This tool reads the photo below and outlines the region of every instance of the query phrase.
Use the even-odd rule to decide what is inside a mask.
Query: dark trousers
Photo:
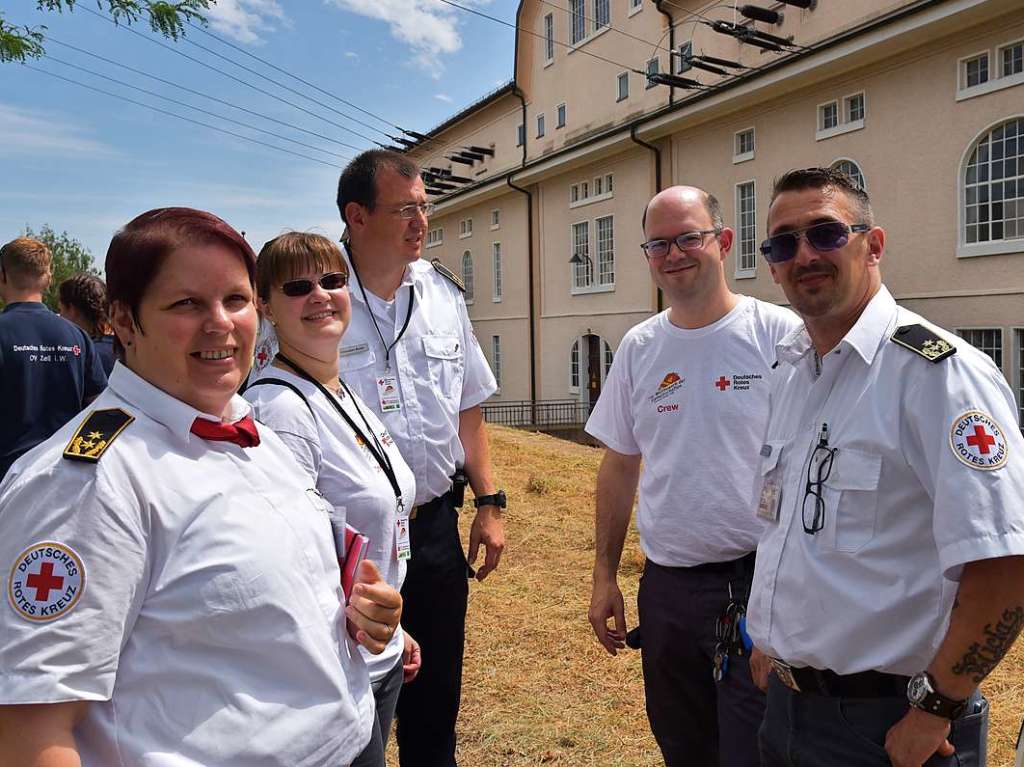
[[[468,568],[457,528],[458,513],[447,494],[419,508],[415,518],[410,521],[410,539],[412,554],[402,592],[404,602],[402,625],[421,645],[423,663],[417,679],[402,687],[397,708],[397,738],[401,767],[457,767],[455,727],[460,703],[465,624],[468,594]]]
[[[639,587],[638,604],[642,637],[642,662],[648,720],[667,767],[758,767],[757,732],[764,714],[764,696],[751,679],[747,656],[731,656],[725,677],[717,684],[712,676],[716,619],[723,615],[728,604],[730,580],[736,595],[743,579],[735,570],[707,571],[697,568],[666,568],[648,560]]]
[[[908,712],[909,704],[904,697],[874,698],[841,698],[794,692],[785,686],[772,674],[770,678],[766,716],[759,735],[762,767],[891,767],[891,762],[884,748],[886,733]],[[983,767],[986,763],[986,747],[988,724],[988,704],[977,692],[968,707],[970,713],[953,723],[950,739],[956,750],[954,756],[947,758],[933,756],[925,763],[926,767]]]
[[[403,678],[403,666],[400,658],[389,673],[371,685],[375,703],[375,715],[369,743],[363,751],[352,763],[351,767],[386,767],[386,745],[390,735],[392,722]]]

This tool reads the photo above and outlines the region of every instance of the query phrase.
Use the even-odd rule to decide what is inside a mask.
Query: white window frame
[[[593,32],[596,33],[603,29],[611,26],[612,20],[612,0],[604,0],[608,6],[607,23],[598,27],[598,3],[602,0],[593,0],[593,10],[592,14],[593,24]]]
[[[525,124],[518,124],[516,132],[516,146],[517,148],[525,145],[526,133],[526,128]]]
[[[425,244],[425,248],[432,248],[437,247],[443,244],[443,227],[439,227],[432,229],[428,229]]]
[[[1016,114],[1011,114],[993,122],[977,133],[966,146],[957,168],[955,181],[957,190],[957,249],[956,254],[958,258],[967,258],[983,256],[1007,254],[1024,254],[1024,238],[990,241],[979,243],[967,243],[965,214],[966,208],[966,185],[967,165],[972,153],[982,138],[999,126],[1016,119],[1024,120],[1024,111]]]
[[[656,56],[655,56],[648,59],[645,66],[645,91],[658,86],[658,84],[653,82],[648,78],[652,75],[661,73],[660,66],[660,59]],[[652,72],[652,62],[654,66],[654,70]]]
[[[867,179],[863,169],[860,163],[850,157],[844,156],[840,156],[831,161],[828,166],[831,169],[835,169],[838,164],[845,162],[851,163],[857,167],[861,176],[863,184],[863,189],[866,193],[868,189]]]
[[[496,394],[500,393],[502,381],[501,339],[500,335],[492,334],[491,339],[491,361],[492,371],[497,385]]]
[[[615,82],[615,89],[616,103],[628,100],[629,96],[629,72],[622,72],[617,75]],[[625,92],[623,96],[622,83],[625,83]]]
[[[570,207],[573,207],[580,202],[579,193],[579,184],[571,184],[569,188],[569,193]]]
[[[859,122],[862,126],[866,115],[866,99],[864,90],[855,93],[847,95],[843,97],[843,122],[848,125]],[[859,97],[861,100],[861,116],[857,118],[852,117],[852,101]]]
[[[991,50],[983,49],[962,57],[957,60],[956,80],[958,94],[968,92],[972,92],[984,87],[993,80],[992,61]],[[982,57],[986,59],[987,78],[984,82],[971,86],[967,85],[967,64]]]
[[[568,17],[568,41],[570,46],[576,47],[583,44],[587,41],[588,37],[587,5],[586,0],[569,0],[566,8]],[[575,37],[577,27],[576,23],[578,17],[582,17],[582,31],[579,37]],[[578,14],[573,10],[573,2],[578,2],[581,8],[582,12]]]
[[[830,100],[817,105],[816,115],[816,132],[815,137],[817,141],[828,139],[836,136],[863,129],[865,125],[868,108],[866,93],[863,89],[846,95],[841,98]],[[850,100],[858,96],[862,98],[864,118],[855,120],[847,120],[847,106]],[[837,124],[830,128],[822,128],[823,108],[835,104]]]
[[[994,331],[998,333],[999,353],[1000,358],[999,368],[1000,372],[1003,372],[1002,364],[1006,362],[1005,332],[1001,326],[960,326],[955,328],[955,333],[991,359],[991,355],[981,347],[973,343],[971,339],[966,338],[963,334],[966,332],[983,331]]]
[[[1012,326],[1010,330],[1012,342],[1011,351],[1011,361],[1012,369],[1011,384],[1017,404],[1022,433],[1024,433],[1024,371],[1024,326]]]
[[[544,138],[546,131],[546,122],[544,113],[539,113],[536,117],[536,126],[537,130],[536,134],[536,138]]]
[[[580,390],[581,368],[580,361],[580,355],[581,339],[578,337],[573,340],[570,350],[568,389],[570,393],[578,394]]]
[[[601,174],[592,178],[576,182],[570,186],[570,208],[575,208],[610,199],[614,197],[614,173],[610,172]],[[599,181],[603,190],[599,195],[594,191]],[[573,199],[573,188],[577,189],[577,198]]]
[[[503,277],[502,258],[501,241],[492,242],[492,302],[499,303],[502,301],[503,288]]]
[[[500,209],[492,209],[490,212],[490,230],[492,231],[500,229],[501,225],[501,213]]]
[[[616,276],[615,235],[614,214],[604,215],[594,219],[595,261],[595,277],[597,286],[614,289]],[[611,223],[610,258],[610,277],[606,277],[602,272],[600,229],[600,222],[608,219]]]
[[[733,164],[737,164],[754,159],[756,150],[756,133],[754,125],[740,130],[734,133],[733,148]],[[748,133],[751,135],[751,150],[744,152],[738,152],[740,136]]]
[[[628,17],[632,17],[643,10],[644,0],[629,0],[629,9],[627,15]]]
[[[1004,49],[1024,42],[1020,37],[995,46],[996,57],[994,61],[991,50],[982,50],[958,59],[956,73],[956,102],[962,101],[1024,84],[1024,72],[1011,75],[1004,75],[1002,68],[1002,58],[1001,54]],[[967,61],[977,58],[983,55],[987,55],[989,64],[988,71],[989,77],[986,82],[973,86],[966,86],[966,77],[965,66]]]
[[[577,245],[576,238],[576,229],[581,226],[585,227],[586,235],[586,250],[580,255],[590,259],[589,264],[585,261],[581,264],[569,263],[570,279],[570,293],[574,295],[584,293],[593,292],[593,288],[596,283],[596,262],[590,254],[591,249],[590,220],[584,219],[570,222],[570,257],[575,254]],[[576,277],[579,269],[586,275],[589,267],[590,279],[583,284],[578,284]]]
[[[464,302],[468,305],[472,305],[475,300],[475,268],[471,251],[465,250],[461,258],[461,268],[460,270],[465,289],[464,294]],[[468,274],[466,269],[467,261],[468,260],[469,269]]]
[[[473,221],[472,217],[459,220],[459,239],[466,239],[472,237],[473,233]]]
[[[1003,44],[996,47],[996,65],[998,69],[998,78],[1003,79],[1015,77],[1021,75],[1024,71],[1016,73],[1007,74],[1004,67],[1003,58],[1004,51],[1017,46],[1024,48],[1024,39],[1018,39]]]
[[[567,110],[566,103],[562,102],[556,106],[556,124],[555,129],[557,130],[565,127],[567,119]]]
[[[549,13],[544,16],[542,21],[544,32],[545,57],[544,64],[545,67],[552,65],[555,57],[554,28],[554,13]]]
[[[734,277],[738,279],[748,279],[756,277],[757,256],[758,251],[757,234],[757,186],[756,179],[751,178],[736,183],[734,187],[734,203],[735,233],[734,250],[736,255]],[[741,186],[752,185],[753,193],[753,266],[748,268],[742,268],[742,247],[743,241],[740,202]]]

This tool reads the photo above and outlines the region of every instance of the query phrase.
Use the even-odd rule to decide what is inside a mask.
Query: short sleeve
[[[58,460],[54,466],[35,464],[4,485],[0,498],[0,563],[8,596],[0,610],[0,705],[110,699],[113,693],[121,649],[129,638],[149,584],[149,538],[140,503],[117,495],[111,483],[98,476],[101,466]],[[62,567],[62,562],[74,562],[74,568]]]
[[[465,352],[465,369],[463,386],[459,409],[463,411],[481,404],[497,390],[497,383],[473,330],[463,298],[460,294],[457,298],[457,307]]]
[[[632,382],[629,368],[632,348],[627,338],[620,347],[619,352],[614,358],[597,402],[585,426],[585,431],[598,439],[608,447],[622,454],[635,455],[641,452],[634,435],[634,420],[632,406]]]
[[[323,455],[316,421],[308,406],[296,393],[281,385],[267,384],[258,386],[250,386],[243,395],[252,405],[254,418],[276,433],[293,455],[299,464],[315,483],[318,478]]]
[[[947,574],[955,573],[957,568],[972,561],[1024,554],[1024,440],[1018,426],[1012,393],[994,364],[971,349],[963,349],[956,355],[920,371],[918,384],[907,388],[903,404],[904,422],[901,428],[905,457],[934,502],[933,532],[942,567]]]

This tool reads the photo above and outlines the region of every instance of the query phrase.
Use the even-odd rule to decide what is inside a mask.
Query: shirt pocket
[[[431,382],[444,397],[451,401],[460,400],[464,365],[464,352],[460,338],[454,335],[438,335],[422,337],[424,351],[427,361]]]
[[[834,522],[831,526],[833,543],[836,551],[847,552],[857,552],[874,538],[876,528],[878,507],[878,487],[881,470],[881,455],[839,446],[832,468],[824,482],[822,494],[825,505],[824,515],[833,515]]]
[[[339,369],[342,374],[348,371],[361,370],[370,366],[376,361],[376,355],[374,349],[367,343],[361,343],[347,347],[343,346],[340,351],[339,356]]]

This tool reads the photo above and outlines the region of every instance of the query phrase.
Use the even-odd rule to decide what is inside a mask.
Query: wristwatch
[[[935,679],[926,671],[922,671],[910,678],[907,689],[907,697],[912,706],[937,716],[952,720],[959,718],[965,711],[968,700],[955,700],[938,693],[935,688]]]
[[[504,490],[498,490],[496,493],[477,497],[473,500],[474,507],[478,508],[482,506],[496,506],[501,509],[505,509],[507,505],[507,499]]]

